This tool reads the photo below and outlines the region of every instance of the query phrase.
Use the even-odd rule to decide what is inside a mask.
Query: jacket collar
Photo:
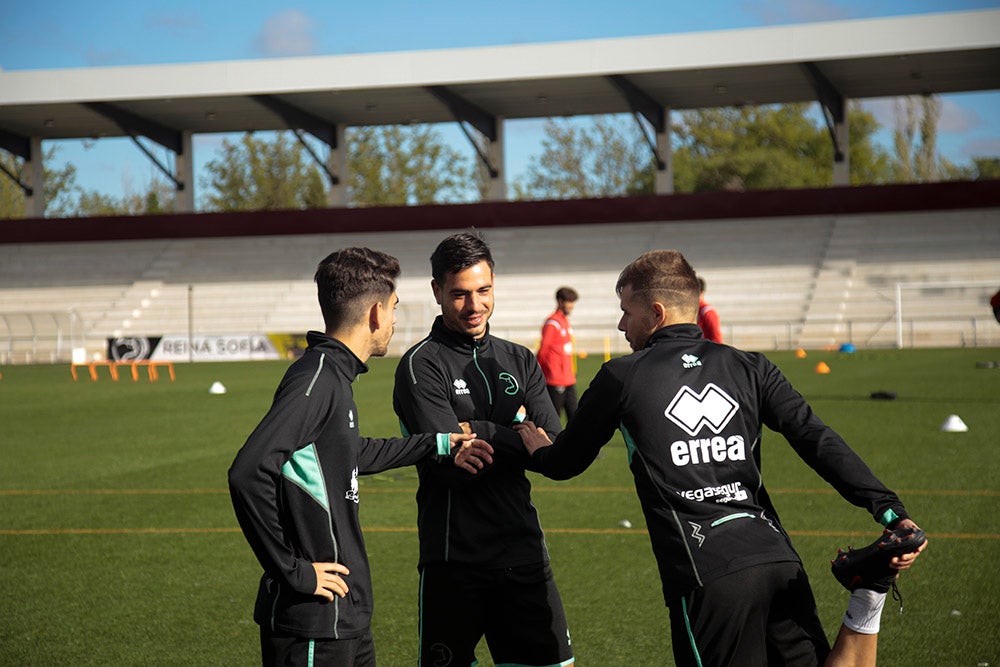
[[[704,337],[701,328],[696,324],[685,323],[666,326],[652,333],[649,338],[645,347],[649,347],[661,341],[668,339],[700,339]]]
[[[307,336],[308,348],[317,350],[323,354],[339,369],[352,379],[368,371],[368,366],[363,362],[342,342],[318,331],[308,331]]]
[[[451,330],[444,323],[443,316],[439,315],[435,319],[431,331],[431,337],[451,348],[456,350],[467,351],[471,351],[475,349],[482,349],[490,344],[491,337],[489,330],[489,324],[487,323],[485,335],[482,338],[476,339],[468,335]]]

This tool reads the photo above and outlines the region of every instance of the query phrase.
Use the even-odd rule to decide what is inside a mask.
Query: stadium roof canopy
[[[845,99],[1000,89],[1000,9],[891,18],[827,22],[789,26],[511,46],[186,64],[52,70],[0,71],[0,147],[29,160],[31,140],[141,135],[181,153],[183,134],[303,128],[335,148],[337,127],[463,121],[493,140],[498,140],[498,120],[628,112],[641,113],[659,133],[665,133],[664,110],[819,100],[834,115]]]
[[[623,77],[652,100],[674,109],[811,101],[817,98],[814,81],[803,66],[810,63],[845,98],[863,98],[1000,89],[1000,9],[895,18],[816,23],[791,26],[515,46],[168,65],[51,70],[0,71],[0,129],[14,135],[49,139],[123,136],[121,128],[85,103],[103,102],[168,128],[198,133],[280,129],[288,125],[254,96],[273,96],[326,122],[351,126],[454,121],[448,106],[428,88],[442,87],[493,116],[520,118],[629,112],[628,100],[609,77]]]

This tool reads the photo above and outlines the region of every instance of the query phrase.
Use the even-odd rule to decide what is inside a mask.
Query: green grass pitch
[[[236,525],[226,489],[226,472],[234,454],[268,407],[285,362],[177,365],[177,381],[111,381],[103,371],[96,384],[84,375],[73,383],[68,366],[0,367],[0,665],[259,665],[257,630],[250,617],[259,568]],[[996,558],[1000,551],[1000,469],[996,449],[1000,428],[1000,369],[977,368],[977,361],[1000,361],[999,349],[840,352],[812,352],[803,360],[789,353],[770,354],[826,422],[836,427],[888,485],[896,490],[930,537],[930,547],[900,583],[906,601],[902,616],[890,600],[883,616],[879,653],[883,665],[1000,665],[1000,624],[995,606],[1000,597]],[[599,667],[671,665],[666,609],[620,438],[615,439],[586,474],[564,483],[535,478],[533,496],[546,531],[554,570],[565,604],[579,665]],[[375,579],[376,607],[374,629],[380,665],[415,665],[417,591],[414,474],[412,467],[361,480],[361,513]],[[864,511],[847,504],[798,459],[782,438],[766,431],[763,445],[764,478],[811,576],[822,618],[832,638],[848,598],[828,573],[828,564],[838,546],[867,544],[879,531]],[[376,437],[398,433],[389,402],[395,359],[383,359],[355,384],[363,433]],[[970,427],[967,433],[940,432],[939,427],[951,413],[959,415]],[[596,372],[599,359],[581,360],[581,386]],[[896,401],[871,401],[871,391],[897,391]],[[229,389],[225,395],[210,395],[207,388],[218,379]],[[821,376],[812,369],[825,360],[833,372]],[[479,651],[481,665],[492,665],[485,650]]]

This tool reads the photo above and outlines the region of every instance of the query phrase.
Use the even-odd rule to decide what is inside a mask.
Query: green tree
[[[0,218],[24,218],[24,195],[21,189],[7,174],[0,172]],[[19,174],[20,169],[18,163],[11,154],[5,151],[0,151],[0,164],[11,174]]]
[[[829,185],[832,179],[833,148],[826,127],[809,115],[809,104],[793,104],[776,106],[704,109],[685,112],[674,127],[673,167],[675,192],[817,187]],[[583,125],[578,121],[548,121],[541,155],[531,160],[524,180],[514,184],[516,198],[555,198],[613,196],[652,193],[656,168],[645,140],[629,116],[596,117],[592,125]],[[849,106],[851,184],[886,183],[893,179],[890,154],[873,140],[879,126],[873,115],[852,102]]]
[[[202,178],[202,186],[206,188],[204,202],[206,209],[220,211],[300,209],[326,206],[324,177],[317,166],[310,163],[302,146],[285,132],[277,132],[272,140],[259,138],[250,133],[245,134],[237,141],[224,140],[217,159],[209,161],[206,165],[207,176]]]
[[[676,130],[679,142],[674,151],[674,175],[675,191],[682,192],[732,190],[750,190],[824,186],[830,184],[832,171],[832,149],[826,128],[820,129],[807,115],[807,104],[789,104],[777,106],[702,109],[686,112]]]
[[[679,140],[674,153],[675,190],[679,192],[722,190],[746,190],[827,186],[832,182],[833,145],[825,125],[810,116],[808,104],[787,104],[776,106],[706,109],[686,112],[676,130]],[[889,153],[874,140],[880,127],[874,116],[852,101],[848,106],[849,146],[849,178],[852,185],[885,183],[893,179]]]
[[[941,180],[991,180],[1000,179],[1000,157],[973,157],[970,165],[956,165],[941,157],[939,164]]]
[[[478,177],[468,159],[447,145],[432,125],[403,126],[354,127],[347,131],[349,184],[348,201],[357,206],[400,205],[418,205],[467,200],[478,188],[476,182]]]
[[[936,145],[938,122],[940,118],[942,105],[937,95],[898,97],[895,102],[895,126],[893,134],[893,142],[895,153],[895,180],[902,182],[928,182],[938,180],[942,172],[947,173],[953,170],[951,163],[942,163],[937,153]]]
[[[173,184],[155,177],[144,192],[126,194],[121,200],[125,213],[133,215],[169,213],[175,212],[176,192]]]
[[[44,165],[55,163],[57,153],[56,148],[52,145],[43,154],[44,188],[46,204],[45,214],[49,217],[63,217],[73,215],[74,195],[77,190],[75,166],[69,163],[58,169],[49,169]],[[25,214],[25,196],[21,187],[5,174],[0,173],[0,218],[23,218]],[[21,175],[21,165],[13,155],[5,151],[0,151],[0,161],[8,172],[15,175]]]
[[[104,194],[95,190],[80,192],[77,200],[76,211],[78,215],[86,217],[100,216],[121,215],[124,211],[120,201],[111,195]]]
[[[348,157],[348,202],[359,206],[426,204],[467,198],[474,189],[474,177],[466,159],[448,146],[431,125],[351,128],[346,134]],[[326,205],[326,177],[300,144],[284,132],[278,132],[271,141],[245,134],[239,142],[224,141],[218,157],[205,165],[209,176],[201,181],[208,191],[203,202],[209,210],[266,210],[322,207]]]
[[[98,192],[79,189],[72,215],[83,217],[94,216],[129,215],[141,215],[174,212],[174,192],[171,185],[159,179],[153,179],[145,193],[127,193],[120,198]]]
[[[518,199],[559,199],[621,196],[652,192],[654,171],[653,157],[637,126],[630,116],[596,116],[591,124],[581,124],[579,120],[571,121],[549,119],[546,123],[541,155],[530,160],[524,177],[513,184],[514,197]]]
[[[850,146],[849,153],[849,173],[851,185],[869,185],[890,183],[893,179],[892,155],[877,142],[875,136],[881,127],[873,114],[863,109],[859,102],[849,102],[848,118]],[[832,159],[832,146],[828,142],[830,159]]]
[[[1000,179],[1000,157],[973,157],[972,162],[974,171],[973,178],[976,180]]]

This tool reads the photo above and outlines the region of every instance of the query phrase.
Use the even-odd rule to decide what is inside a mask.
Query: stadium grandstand
[[[322,326],[311,276],[317,262],[334,248],[365,244],[392,253],[402,260],[399,323],[390,354],[397,354],[424,335],[436,310],[429,286],[429,254],[443,236],[472,226],[484,232],[496,255],[498,309],[490,324],[496,333],[534,348],[557,286],[571,283],[582,295],[572,318],[580,351],[615,354],[628,349],[615,328],[620,314],[613,288],[620,267],[651,248],[679,248],[708,282],[727,343],[750,349],[999,345],[1000,329],[987,303],[1000,284],[1000,181],[848,187],[846,105],[849,98],[1000,89],[1000,10],[580,43],[257,62],[30,72],[0,72],[0,147],[25,161],[18,179],[33,217],[0,223],[0,363],[50,363],[115,355],[116,341],[184,340],[190,360],[206,338],[226,343],[263,336],[297,336]],[[817,100],[827,120],[834,149],[833,187],[819,190],[672,194],[670,109]],[[503,119],[622,112],[644,119],[658,166],[655,195],[594,200],[507,202],[503,168]],[[345,207],[343,128],[352,125],[451,121],[472,127],[486,139],[479,156],[492,176],[487,201],[475,204],[359,209]],[[330,209],[241,213],[193,213],[191,134],[284,128],[305,131],[327,144]],[[41,147],[45,139],[97,136],[145,137],[176,153],[173,171],[160,164],[177,186],[179,214],[47,221],[43,217]]]
[[[363,244],[395,254],[402,263],[399,322],[391,353],[398,354],[424,335],[437,310],[429,285],[429,256],[443,236],[471,226],[482,231],[493,247],[497,264],[497,311],[490,323],[496,333],[533,347],[557,286],[570,283],[582,294],[573,318],[579,350],[592,353],[628,351],[615,329],[620,312],[613,288],[619,269],[647,249],[679,248],[709,282],[712,300],[721,314],[726,342],[748,349],[817,349],[849,343],[861,347],[1000,345],[1000,328],[987,305],[1000,272],[1000,190],[996,181],[789,191],[655,196],[563,202],[520,202],[392,208],[94,218],[47,225],[18,220],[6,223],[6,238],[23,237],[30,240],[0,243],[0,359],[5,363],[68,361],[74,349],[85,348],[88,359],[106,355],[110,339],[295,334],[322,327],[311,276],[318,261],[334,248]]]

